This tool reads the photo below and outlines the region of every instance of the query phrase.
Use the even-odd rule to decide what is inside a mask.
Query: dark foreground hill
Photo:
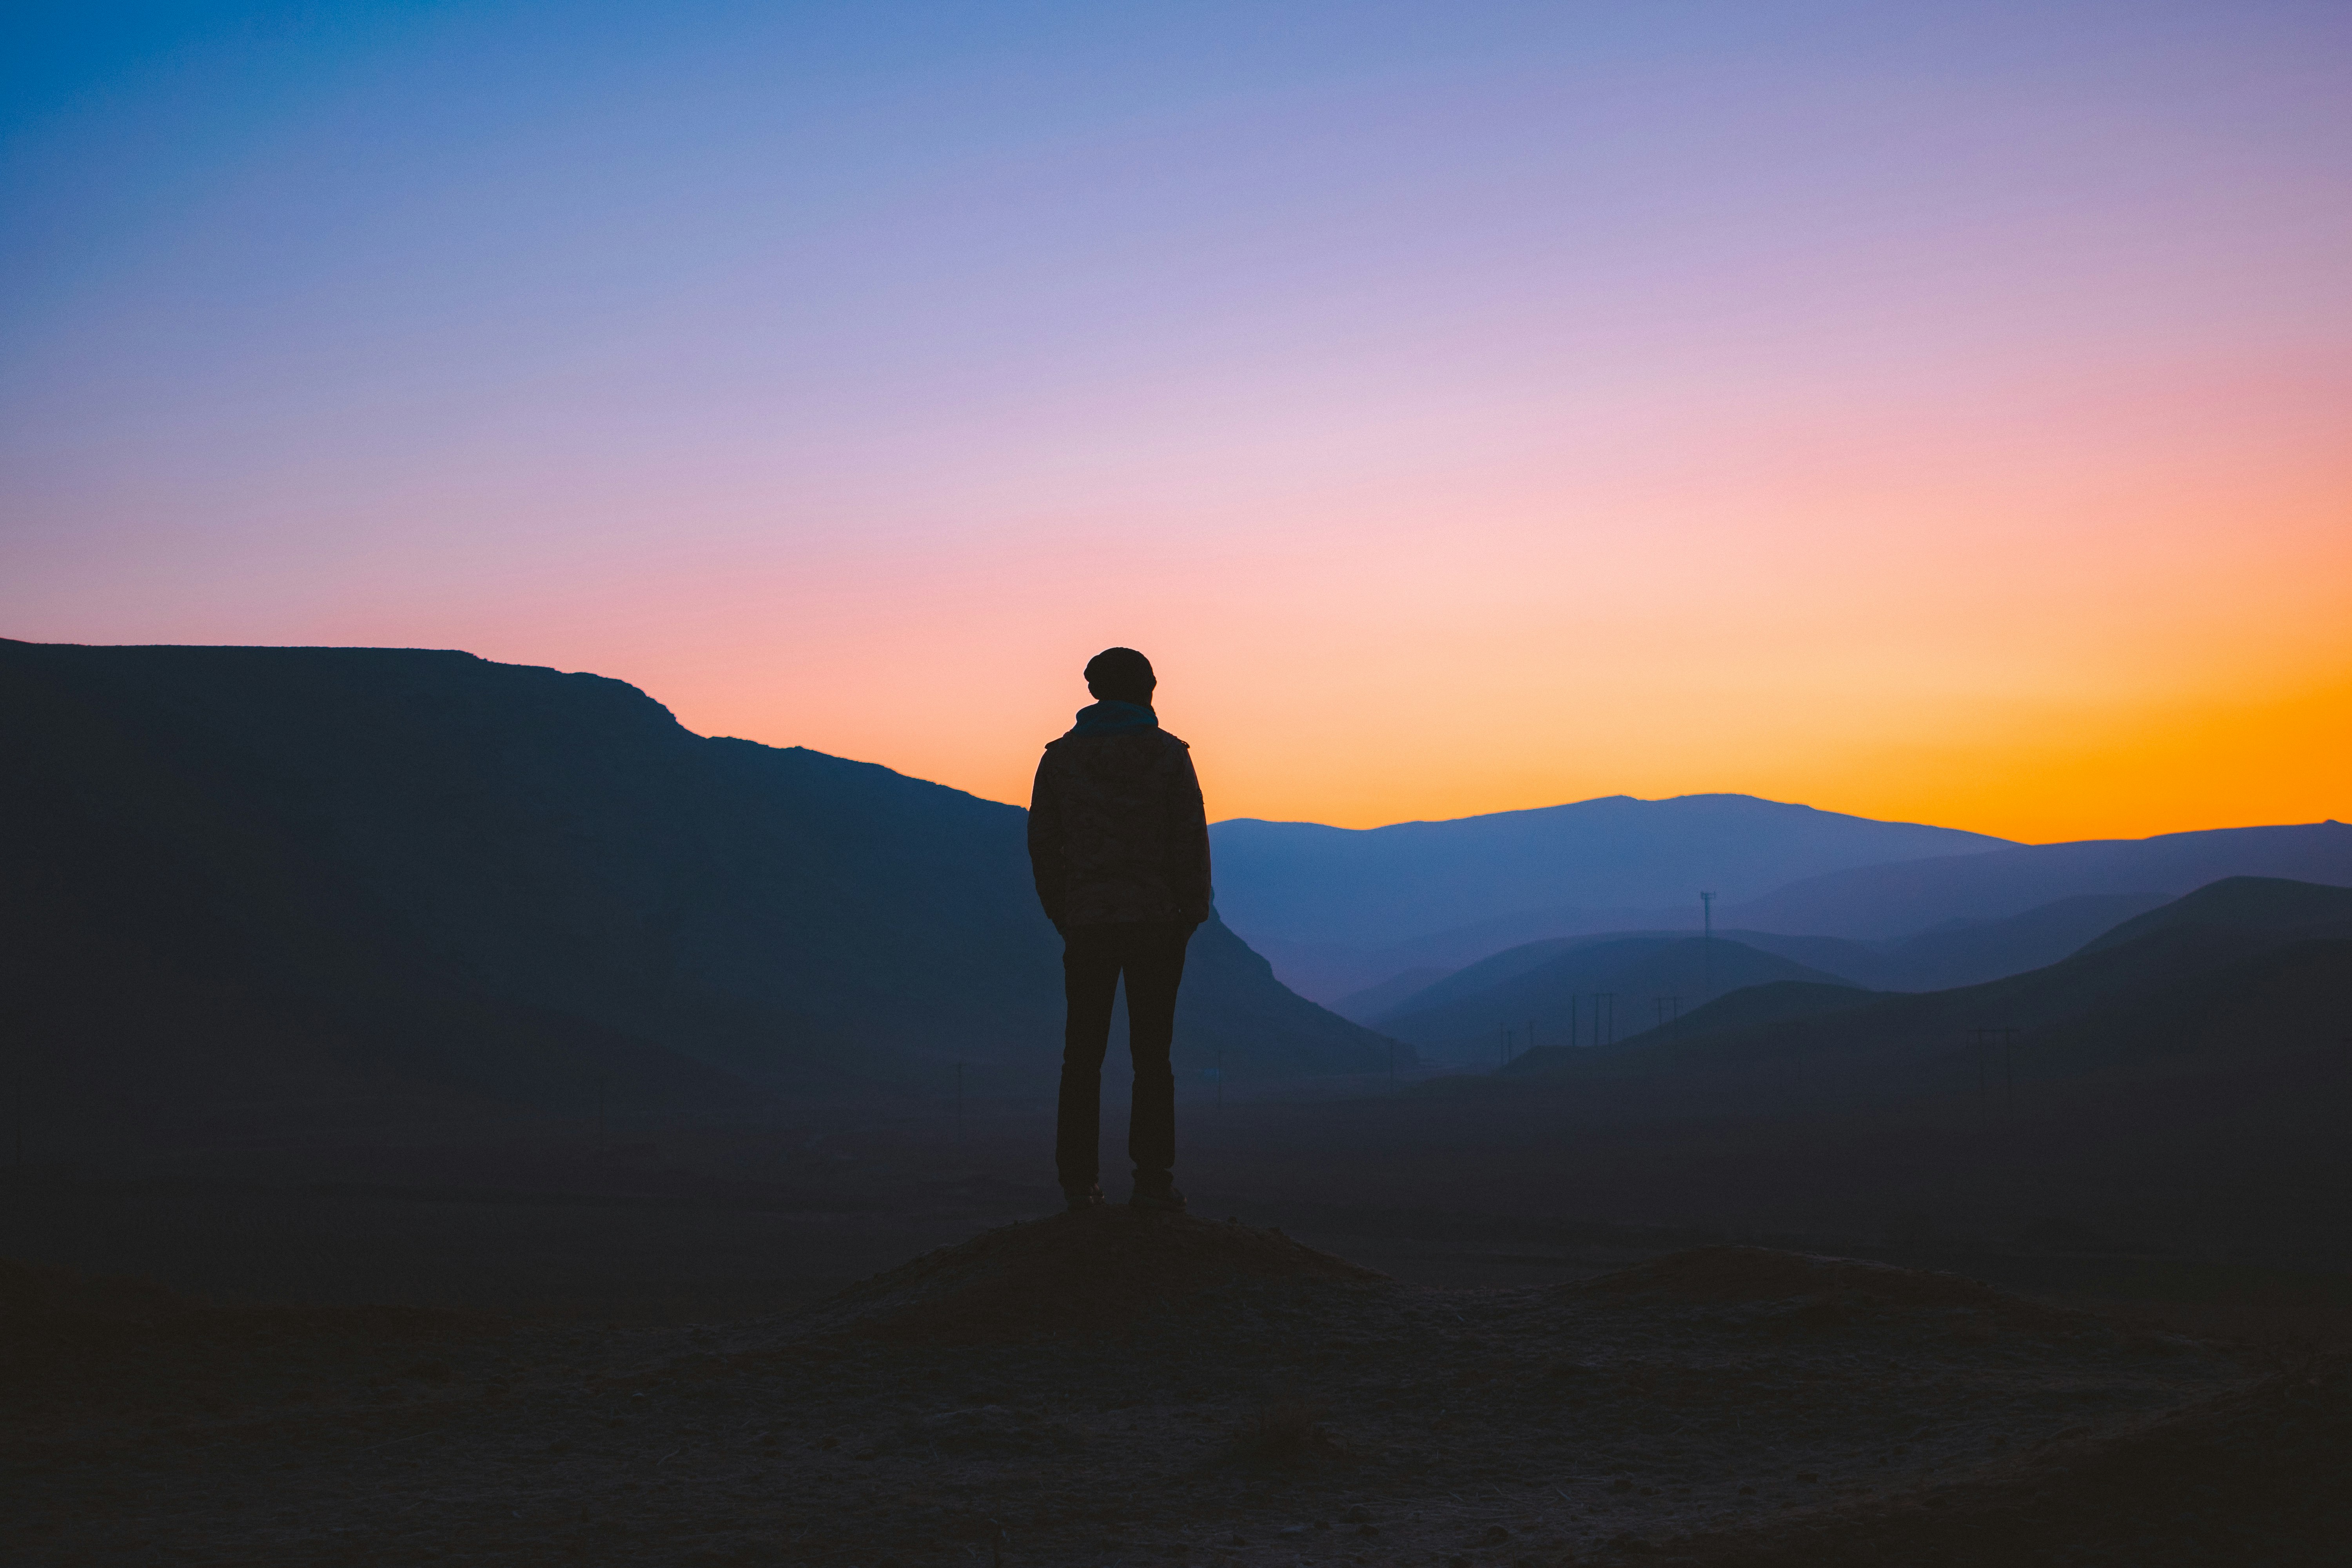
[[[2352,1387],[2324,1352],[2250,1367],[2247,1348],[2032,1302],[1955,1276],[1754,1247],[1707,1247],[1570,1284],[1490,1291],[1405,1287],[1246,1226],[1112,1213],[1038,1220],[941,1251],[809,1312],[653,1331],[429,1313],[205,1309],[156,1291],[49,1278],[0,1344],[0,1556],[26,1567],[180,1560],[247,1564],[970,1563],[1048,1568],[1114,1562],[1373,1563],[2335,1563],[2352,1513],[2341,1474]],[[1010,1298],[1066,1309],[1022,1334],[931,1332]]]
[[[1058,943],[1029,891],[1020,810],[823,753],[692,735],[635,689],[605,679],[489,663],[462,653],[392,650],[49,647],[0,642],[0,711],[13,751],[0,787],[0,860],[9,889],[0,937],[6,992],[45,1114],[98,1102],[132,1117],[435,1114],[474,1103],[740,1105],[749,1083],[795,1088],[945,1082],[950,1062],[971,1062],[980,1089],[1036,1079],[1059,1053]],[[1213,922],[1196,938],[1179,1017],[1179,1061],[1262,1074],[1385,1068],[1389,1043],[1290,994],[1233,934]]]

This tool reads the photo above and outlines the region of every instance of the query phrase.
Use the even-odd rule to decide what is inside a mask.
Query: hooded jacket
[[[1150,707],[1108,700],[1082,710],[1073,730],[1047,745],[1036,773],[1028,824],[1028,846],[1036,889],[1045,912],[1058,928],[1152,921],[1200,924],[1212,911],[1210,849],[1202,795],[1185,742],[1160,729]]]

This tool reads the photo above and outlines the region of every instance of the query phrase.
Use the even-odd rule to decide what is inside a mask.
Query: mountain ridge
[[[0,642],[0,703],[26,760],[0,778],[0,865],[33,896],[9,902],[1,945],[11,993],[41,1041],[85,1041],[87,1060],[54,1047],[59,1081],[209,1082],[199,1058],[236,1078],[241,1097],[306,1083],[320,1093],[438,1103],[552,1094],[576,1105],[604,1078],[629,1094],[726,1100],[755,1082],[820,1088],[930,1082],[960,1059],[997,1081],[1049,1077],[1060,1049],[1058,945],[1028,883],[1023,811],[869,763],[687,731],[661,704],[626,683],[436,650],[104,647]],[[1386,1068],[1388,1042],[1286,992],[1240,940],[1213,921],[1196,935],[1179,1017],[1179,1061],[1261,1073]]]

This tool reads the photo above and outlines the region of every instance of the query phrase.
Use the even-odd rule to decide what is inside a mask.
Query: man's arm
[[[1064,925],[1067,879],[1066,860],[1063,851],[1063,825],[1058,793],[1048,774],[1053,762],[1049,752],[1040,763],[1033,785],[1033,795],[1027,826],[1027,844],[1035,888],[1044,910],[1057,929]]]
[[[1199,924],[1210,918],[1213,903],[1211,853],[1203,797],[1188,751],[1179,746],[1171,782],[1168,822],[1171,889],[1183,918]]]

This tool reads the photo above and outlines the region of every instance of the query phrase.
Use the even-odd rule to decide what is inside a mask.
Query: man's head
[[[1116,700],[1150,707],[1157,680],[1149,659],[1139,652],[1127,647],[1112,647],[1098,654],[1087,664],[1084,674],[1090,693],[1098,700]]]

